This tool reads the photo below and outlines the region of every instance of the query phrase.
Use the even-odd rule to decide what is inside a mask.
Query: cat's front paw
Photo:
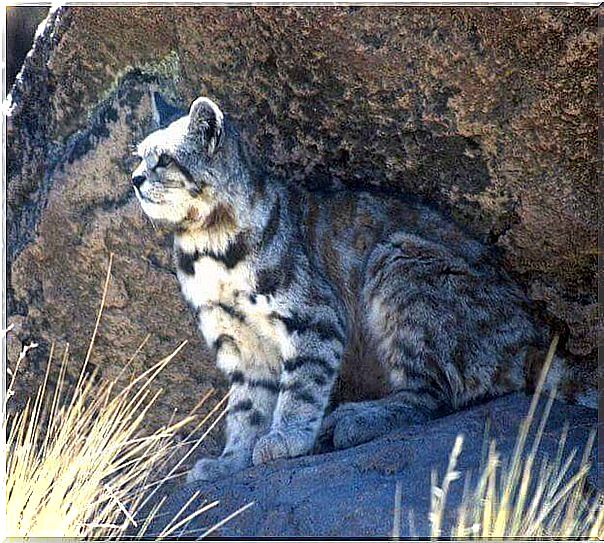
[[[250,462],[246,461],[242,458],[230,457],[220,457],[218,458],[203,458],[196,462],[195,466],[191,469],[187,475],[187,483],[200,480],[203,481],[215,481],[229,476],[240,471],[249,466]]]
[[[254,448],[252,456],[252,461],[254,465],[262,464],[274,460],[281,458],[288,458],[300,456],[309,453],[312,449],[315,439],[315,434],[311,428],[303,427],[288,427],[286,428],[274,429],[265,435],[259,438]]]
[[[258,465],[280,458],[284,458],[290,456],[288,448],[287,438],[284,432],[280,430],[274,430],[259,438],[253,450],[252,461],[254,465]]]

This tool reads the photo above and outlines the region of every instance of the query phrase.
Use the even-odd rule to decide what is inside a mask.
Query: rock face
[[[239,123],[242,132],[273,172],[293,177],[311,188],[333,184],[353,187],[378,186],[397,192],[413,192],[457,219],[480,239],[498,248],[503,266],[526,287],[540,315],[562,334],[564,352],[593,383],[596,365],[597,130],[596,115],[597,10],[583,8],[384,8],[68,7],[52,11],[12,91],[12,106],[8,126],[8,321],[17,324],[9,340],[12,353],[31,340],[39,342],[20,378],[25,391],[41,380],[51,340],[70,347],[72,361],[67,375],[77,375],[93,329],[110,252],[115,254],[112,281],[92,361],[106,377],[116,374],[148,333],[150,337],[131,367],[136,373],[187,339],[190,343],[159,379],[165,393],[149,417],[151,425],[166,422],[176,409],[188,412],[206,387],[224,387],[181,299],[171,264],[169,235],[155,228],[142,215],[130,189],[131,147],[152,129],[149,91],[160,90],[167,99],[186,107],[198,95],[210,95]]]
[[[489,438],[495,440],[501,461],[511,458],[519,425],[528,410],[530,398],[522,394],[514,394],[428,423],[399,430],[386,437],[353,449],[277,462],[253,468],[215,484],[195,483],[186,486],[169,496],[150,533],[158,533],[195,493],[200,492],[179,518],[184,518],[199,507],[201,502],[220,501],[219,505],[192,521],[181,535],[187,537],[198,536],[233,512],[250,503],[255,504],[213,533],[217,537],[247,538],[276,537],[388,538],[392,535],[396,482],[401,482],[401,537],[429,538],[430,534],[429,518],[432,468],[437,470],[437,482],[441,485],[457,434],[464,434],[464,444],[456,467],[463,475],[480,473],[485,423],[489,421]],[[563,426],[568,423],[570,430],[563,458],[568,458],[573,448],[577,447],[577,455],[569,473],[575,473],[590,430],[595,427],[597,416],[594,410],[554,403],[535,465],[534,474],[545,457],[554,460]],[[447,497],[442,535],[448,535],[455,520],[464,485],[463,478],[452,483]],[[542,419],[538,409],[534,428]],[[529,436],[527,451],[533,441]],[[413,524],[408,524],[411,513]]]
[[[15,6],[11,6],[6,8],[6,32],[7,54],[6,81],[8,85],[12,85],[26,55],[31,48],[36,30],[38,26],[46,16],[48,12],[48,7]]]

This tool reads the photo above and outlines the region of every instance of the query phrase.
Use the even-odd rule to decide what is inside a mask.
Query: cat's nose
[[[136,175],[132,177],[132,182],[135,187],[140,188],[143,183],[145,182],[146,178],[146,176],[142,175]]]

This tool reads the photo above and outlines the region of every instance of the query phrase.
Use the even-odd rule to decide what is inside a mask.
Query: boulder
[[[19,70],[27,54],[31,48],[36,30],[38,26],[44,19],[48,12],[48,7],[16,6],[8,6],[6,10],[6,36],[7,50],[6,81],[7,85],[12,85]]]
[[[189,522],[184,530],[173,532],[171,536],[196,537],[246,505],[254,504],[215,531],[211,537],[244,538],[389,538],[393,528],[396,483],[401,485],[400,515],[400,537],[429,538],[431,533],[429,518],[431,494],[431,472],[436,469],[437,483],[441,487],[456,437],[462,434],[464,441],[456,468],[461,474],[460,479],[451,483],[443,518],[443,535],[449,535],[455,522],[463,491],[465,477],[473,473],[472,484],[476,485],[477,475],[482,473],[485,436],[494,440],[502,465],[512,457],[520,424],[528,411],[530,398],[522,394],[512,394],[483,405],[473,407],[438,420],[398,430],[385,437],[352,449],[275,462],[250,469],[212,484],[198,482],[183,486],[169,495],[150,528],[149,535],[158,534],[191,499],[189,506],[183,510],[178,518],[183,519],[205,504],[218,500],[218,505]],[[547,457],[551,462],[556,456],[563,426],[568,424],[569,432],[562,458],[563,463],[575,451],[575,456],[567,475],[576,473],[589,432],[595,428],[597,418],[595,410],[555,403],[547,422],[534,466],[533,484],[541,464]],[[525,450],[529,450],[543,412],[541,401]],[[534,486],[529,485],[528,498],[533,497]]]
[[[52,9],[12,89],[7,131],[8,186],[7,265],[9,322],[18,323],[9,337],[14,352],[31,340],[40,343],[24,363],[16,398],[21,401],[41,380],[52,341],[59,353],[68,342],[71,355],[67,378],[77,376],[93,330],[110,253],[114,255],[108,299],[91,361],[107,377],[116,375],[147,335],[151,335],[130,367],[137,373],[186,340],[190,342],[157,381],[165,392],[147,419],[155,427],[192,408],[206,388],[226,389],[181,298],[171,262],[169,236],[143,216],[130,188],[131,147],[153,129],[149,95],[158,89],[169,102],[186,107],[198,95],[212,96],[238,123],[242,133],[273,173],[290,177],[312,189],[332,185],[356,188],[379,186],[395,193],[412,192],[465,225],[476,237],[498,249],[501,265],[526,287],[538,314],[563,336],[562,351],[589,381],[595,383],[597,320],[596,278],[597,262],[597,12],[596,8],[290,7],[74,7]]]

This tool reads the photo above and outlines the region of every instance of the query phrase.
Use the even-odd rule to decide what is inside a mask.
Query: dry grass
[[[591,434],[576,472],[569,473],[577,451],[565,454],[567,429],[563,429],[561,438],[555,458],[538,460],[539,447],[555,394],[550,395],[529,448],[528,439],[543,386],[545,376],[553,358],[557,343],[557,337],[550,347],[541,377],[527,415],[520,427],[512,457],[505,463],[500,460],[494,440],[488,444],[483,467],[475,484],[467,476],[461,502],[456,515],[456,521],[450,535],[457,538],[502,538],[509,537],[532,538],[580,538],[604,539],[604,505],[601,497],[586,490],[586,479],[590,466],[589,460],[595,434]],[[436,473],[432,479],[432,494],[430,518],[432,538],[442,537],[442,523],[446,509],[446,499],[451,484],[462,476],[456,469],[457,461],[462,449],[463,439],[459,435],[451,453],[448,466],[441,484],[436,484]]]
[[[207,398],[207,394],[189,416],[144,436],[141,431],[141,425],[161,391],[151,392],[151,386],[155,378],[174,358],[184,346],[185,341],[173,352],[120,390],[117,385],[119,377],[110,382],[100,382],[86,371],[104,306],[111,269],[110,261],[97,322],[77,385],[68,392],[65,383],[68,352],[64,353],[55,390],[49,392],[48,378],[53,357],[52,348],[44,382],[33,400],[29,401],[24,409],[10,417],[4,404],[3,429],[7,435],[6,500],[7,515],[6,534],[12,537],[66,537],[118,539],[126,533],[141,536],[146,534],[151,521],[162,508],[161,492],[166,482],[178,476],[182,465],[224,415],[224,397],[203,419],[194,413]],[[158,537],[174,536],[195,517],[216,506],[219,502],[212,502],[184,517],[184,507],[171,520]],[[186,425],[194,426],[185,441],[190,450],[183,454],[182,449],[174,440],[175,433]],[[19,365],[34,344],[23,349],[13,371],[7,397],[10,402]],[[158,480],[152,480],[159,472],[165,474]],[[198,438],[200,428],[206,429]],[[189,502],[198,497],[196,492]]]

